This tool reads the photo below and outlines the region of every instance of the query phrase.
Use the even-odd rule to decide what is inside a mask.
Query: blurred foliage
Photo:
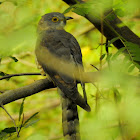
[[[120,75],[122,73],[137,76],[139,73],[138,69],[132,63],[128,58],[121,53],[124,50],[117,51],[115,47],[110,43],[108,47],[109,49],[109,54],[106,54],[105,45],[100,44],[105,43],[105,37],[101,43],[101,34],[93,27],[89,21],[79,15],[82,15],[81,10],[73,11],[79,14],[71,13],[73,6],[67,14],[75,18],[74,20],[68,21],[66,28],[67,31],[71,33],[77,38],[82,50],[84,66],[85,66],[85,71],[92,72],[97,71],[91,64],[99,68],[101,56],[100,51],[102,46],[103,50],[102,54],[105,54],[102,58],[103,69],[108,70],[111,72],[106,72],[100,83],[94,83],[94,85],[90,83],[86,84],[86,89],[88,96],[88,101],[92,109],[90,114],[79,108],[80,127],[82,140],[118,140],[135,139],[140,140],[140,113],[139,108],[140,104],[139,85],[135,80],[130,81]],[[0,58],[2,59],[0,63],[0,73],[4,74],[30,72],[38,72],[35,62],[34,50],[36,39],[36,29],[38,21],[43,14],[51,12],[63,12],[69,7],[64,2],[56,0],[51,1],[45,0],[0,0]],[[24,119],[28,120],[34,113],[39,112],[36,118],[40,120],[28,128],[21,130],[19,140],[47,140],[56,139],[63,140],[62,136],[61,111],[59,95],[57,93],[56,89],[50,89],[27,98],[24,102],[24,111],[19,111],[22,99],[4,106],[18,124],[19,112],[24,113]],[[139,15],[140,11],[139,7],[140,1],[138,0],[113,0],[115,1],[107,0],[95,0],[93,1],[89,0],[87,5],[84,7],[86,12],[88,12],[88,5],[92,9],[95,16],[99,16],[101,12],[107,9],[112,5],[116,13],[127,26],[138,35],[140,35],[140,19]],[[2,80],[0,86],[0,91],[3,91],[18,88],[31,83],[38,79],[45,78],[42,76],[23,76],[19,77],[14,77],[9,80]],[[4,128],[13,127],[13,123],[1,108],[0,115],[0,130],[3,130]],[[83,5],[78,5],[78,9],[83,9]],[[16,134],[9,138],[12,139],[16,139]],[[138,53],[134,59],[140,58]],[[82,91],[79,85],[79,91]],[[134,44],[126,44],[131,46]],[[132,51],[130,47],[130,51]]]

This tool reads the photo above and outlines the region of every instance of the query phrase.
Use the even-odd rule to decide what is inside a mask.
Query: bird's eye
[[[58,17],[53,17],[52,20],[53,22],[57,22],[59,20]]]

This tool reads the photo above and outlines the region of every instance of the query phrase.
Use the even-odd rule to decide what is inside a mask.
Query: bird
[[[46,65],[53,60],[51,59],[53,58],[49,58],[49,53],[53,55],[54,57],[58,58],[57,65],[61,65],[61,60],[64,60],[70,62],[76,66],[74,67],[85,69],[83,68],[82,55],[80,47],[80,46],[75,37],[71,34],[67,32],[66,32],[64,28],[68,20],[73,19],[72,17],[68,17],[64,16],[64,14],[57,12],[51,12],[53,13],[48,13],[42,16],[38,24],[37,31],[37,41],[35,49],[35,53],[38,65],[41,70],[44,73],[49,76],[49,78],[58,88],[59,93],[61,98],[62,106],[62,123],[64,139],[67,140],[80,140],[79,123],[79,118],[78,114],[77,105],[90,113],[91,109],[87,102],[87,100],[85,90],[85,85],[82,81],[81,83],[83,90],[84,97],[82,97],[77,88],[78,80],[75,78],[74,73],[71,77],[62,72],[64,71],[57,71],[57,68],[53,69],[53,67],[50,67]],[[42,59],[41,55],[45,56],[45,59]],[[52,61],[53,65],[55,65],[55,61]]]

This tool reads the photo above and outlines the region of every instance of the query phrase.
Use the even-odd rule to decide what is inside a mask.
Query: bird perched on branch
[[[77,89],[77,79],[76,79],[74,74],[68,75],[64,72],[66,71],[62,64],[63,60],[69,63],[74,63],[75,67],[79,69],[79,78],[80,76],[80,71],[83,71],[82,56],[80,47],[77,41],[74,37],[74,36],[64,30],[64,26],[66,25],[67,20],[72,19],[72,17],[66,17],[62,14],[57,12],[52,12],[54,13],[50,13],[43,15],[38,24],[38,37],[35,52],[37,60],[40,66],[44,71],[50,78],[58,88],[59,89],[62,102],[62,116],[63,134],[65,139],[68,140],[80,140],[79,125],[79,121],[77,109],[77,105],[78,105],[82,108],[87,111],[90,111],[90,107],[87,103],[86,95],[85,91],[85,87],[84,83],[81,82],[83,89],[84,98],[80,95]],[[59,69],[57,69],[57,66],[59,66]]]

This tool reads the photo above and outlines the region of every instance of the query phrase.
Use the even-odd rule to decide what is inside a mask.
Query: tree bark
[[[127,27],[128,26],[118,27],[117,25],[122,23],[122,22],[117,16],[114,12],[113,9],[111,9],[103,15],[107,17],[103,20],[103,35],[109,40],[114,39],[112,38],[118,37],[118,35],[123,38],[123,41],[126,41],[134,43],[139,45],[140,48],[140,38]],[[94,16],[93,13],[95,11],[90,11],[89,13],[85,15],[85,18],[89,20],[102,34],[101,29],[101,19]],[[81,3],[84,3],[80,0],[62,0],[66,3],[71,6],[72,5],[76,4],[77,2],[77,1]],[[121,41],[121,40],[118,40],[113,43],[116,48],[119,49],[125,46],[123,44]],[[112,19],[108,18],[108,14],[114,18]]]
[[[55,88],[55,85],[52,83],[54,82],[52,82],[47,79],[40,79],[42,80],[38,80],[31,84],[17,89],[7,91],[2,94],[0,94],[0,105],[4,105],[19,99],[30,96],[46,89]]]
[[[52,82],[47,79],[40,79],[42,80],[38,80],[31,84],[20,88],[7,91],[2,94],[0,94],[0,105],[4,105],[19,99],[27,97],[33,95],[46,89],[55,88],[56,86],[52,83],[54,82]],[[85,81],[85,77],[88,77],[85,82],[86,83],[92,83],[97,82],[101,80],[101,81],[105,80],[103,81],[109,81],[107,80],[112,79],[112,73],[111,76],[109,71],[104,73],[103,71],[101,72],[102,71],[98,72],[100,71],[96,72],[88,72],[86,73],[85,71],[83,78]],[[140,79],[137,77],[129,75],[119,73],[115,73],[121,78],[119,79],[125,79],[127,81],[137,81],[137,83],[140,83]],[[140,84],[136,85],[139,86],[139,85]],[[82,77],[81,78],[82,80]],[[80,81],[79,82],[80,84]]]

